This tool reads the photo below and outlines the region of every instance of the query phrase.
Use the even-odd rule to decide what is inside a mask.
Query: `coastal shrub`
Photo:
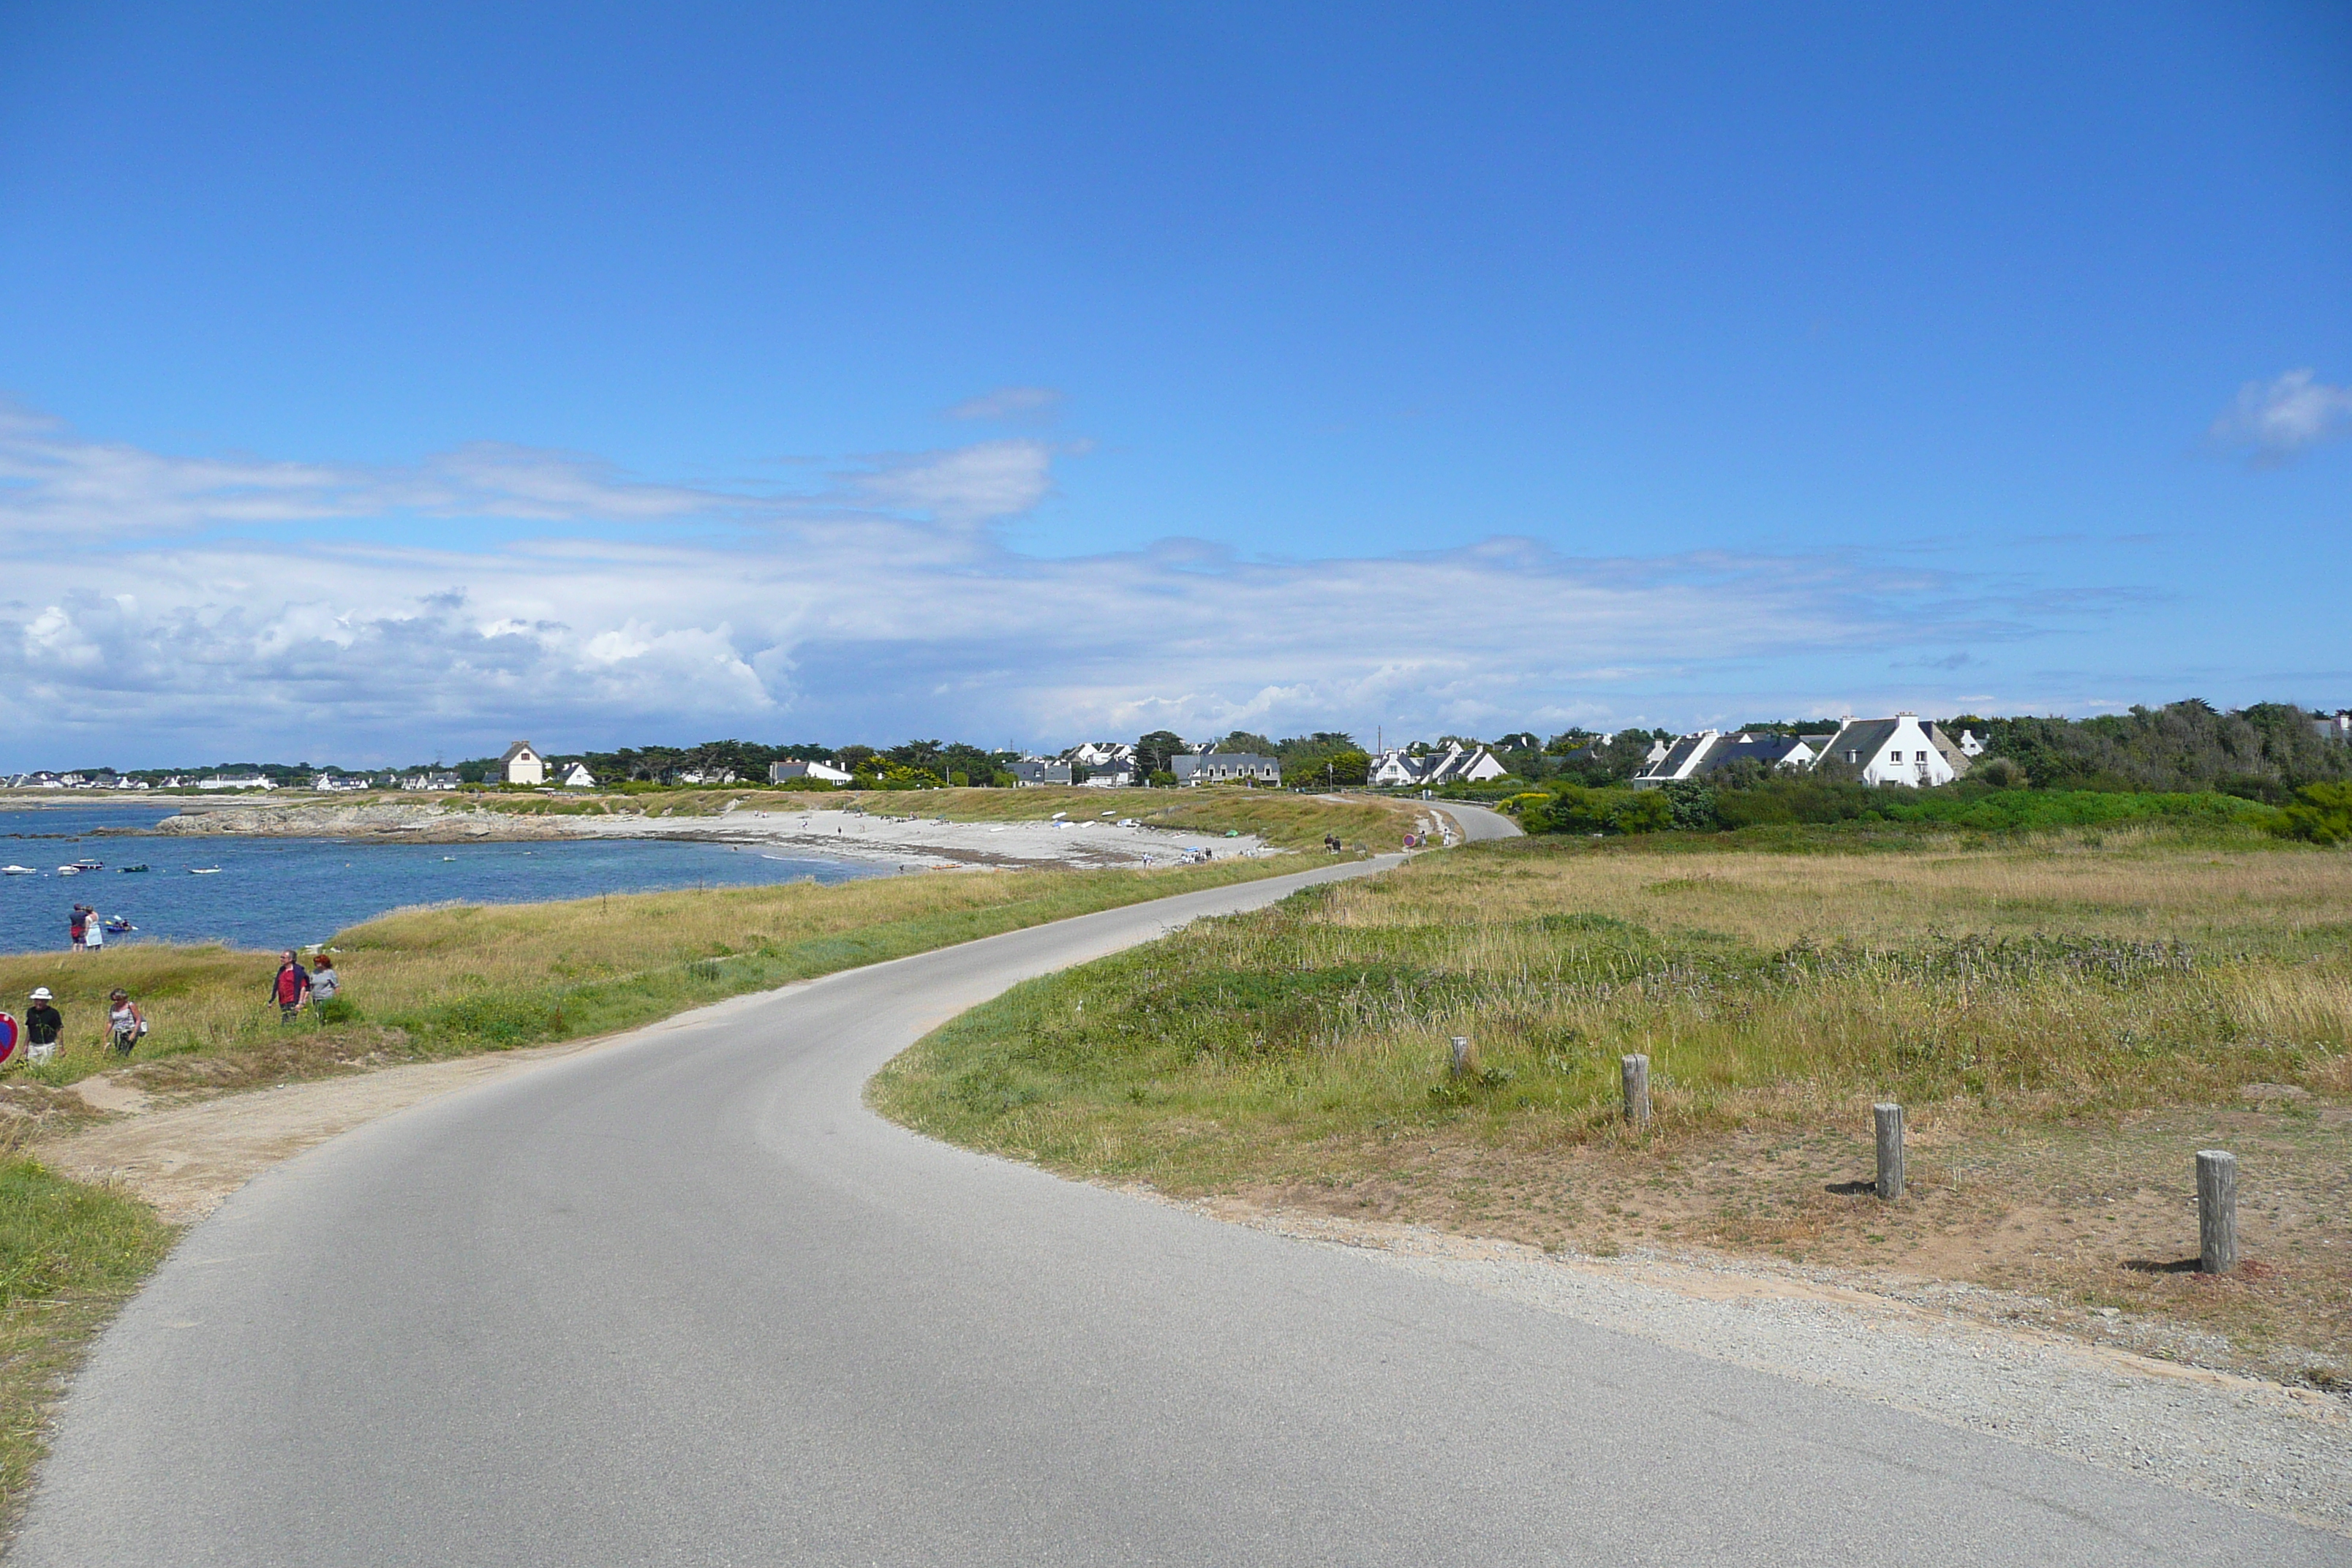
[[[1528,805],[1521,813],[1522,826],[1530,833],[1601,834],[1636,834],[1660,831],[1675,826],[1673,805],[1663,793],[1612,786],[1597,788],[1570,784],[1558,786],[1548,802]]]
[[[2296,801],[2284,808],[2272,826],[2278,835],[2322,844],[2352,843],[2352,784],[2315,784],[2298,790]]]

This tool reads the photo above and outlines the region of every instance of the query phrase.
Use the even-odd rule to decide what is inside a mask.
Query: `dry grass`
[[[342,1005],[326,1023],[313,1014],[288,1027],[268,996],[277,955],[158,943],[114,945],[99,953],[0,957],[0,994],[22,996],[36,984],[51,986],[67,1018],[67,1039],[54,1064],[16,1068],[9,1077],[22,1085],[64,1086],[115,1062],[102,1037],[106,992],[122,985],[146,1008],[153,1031],[136,1053],[136,1075],[152,1087],[244,1087],[389,1059],[451,1054],[605,1032],[746,991],[1102,908],[1293,869],[1277,862],[1226,861],[1177,869],[964,873],[604,897],[564,903],[448,907],[394,913],[343,931],[332,942],[343,980]]]
[[[924,1130],[1082,1173],[1434,1223],[1553,1243],[1704,1242],[2080,1296],[2098,1289],[2229,1332],[2240,1353],[2352,1358],[2352,1226],[2342,1173],[2352,1148],[2352,855],[2072,840],[1995,848],[1806,856],[1523,841],[1422,858],[1395,875],[1314,891],[1017,991],[936,1034],[877,1082],[877,1102]],[[2208,1290],[2122,1263],[2179,1258],[2191,1152],[2262,1131],[2247,1189],[2304,1218],[2263,1233],[2260,1276]],[[1911,1107],[1922,1184],[1899,1215],[1827,1186],[1868,1173],[1869,1103],[1892,1097]],[[1616,1116],[1619,1057],[1650,1055],[1658,1120],[1637,1137]],[[2111,1252],[2060,1245],[2095,1212]],[[1449,1073],[1447,1038],[1475,1041],[1470,1072]],[[1650,1197],[1698,1167],[1715,1175],[1668,1201]],[[2088,1175],[2133,1171],[2123,1194]]]

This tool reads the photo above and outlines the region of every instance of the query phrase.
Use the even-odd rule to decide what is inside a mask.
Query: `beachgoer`
[[[110,993],[108,1023],[113,1048],[118,1057],[130,1055],[140,1037],[148,1033],[148,1026],[142,1011],[129,997],[127,991],[118,987]]]
[[[105,941],[104,922],[95,909],[87,909],[85,912],[85,951],[96,952],[102,950]]]
[[[58,1040],[63,1027],[62,1015],[54,1004],[49,987],[40,986],[32,991],[25,1020],[26,1039],[28,1048],[28,1058],[33,1055],[29,1047],[54,1047]]]
[[[78,903],[73,906],[69,920],[69,931],[72,951],[80,952],[85,950],[87,930],[88,911],[84,906]]]
[[[316,957],[310,983],[310,996],[314,1006],[322,1007],[337,996],[340,990],[340,977],[331,954],[322,950]]]
[[[281,1012],[281,1021],[289,1024],[295,1021],[301,1007],[310,993],[310,978],[293,951],[288,950],[282,953],[281,964],[271,984],[271,994]]]

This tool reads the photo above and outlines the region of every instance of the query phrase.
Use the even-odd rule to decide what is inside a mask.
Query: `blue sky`
[[[1053,743],[1154,728],[1494,732],[1885,710],[2089,712],[2186,696],[2352,704],[2343,601],[2352,542],[2352,16],[2324,5],[1910,8],[1021,7],[155,7],[16,5],[0,32],[0,766],[294,754],[370,762],[475,753],[520,734],[555,750],[719,736]]]

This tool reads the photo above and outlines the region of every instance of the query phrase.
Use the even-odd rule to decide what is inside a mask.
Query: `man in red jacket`
[[[309,997],[310,989],[309,973],[299,962],[296,953],[289,950],[282,954],[281,965],[272,983],[272,995],[281,1009],[281,1021],[289,1024],[296,1020],[302,1006]]]

